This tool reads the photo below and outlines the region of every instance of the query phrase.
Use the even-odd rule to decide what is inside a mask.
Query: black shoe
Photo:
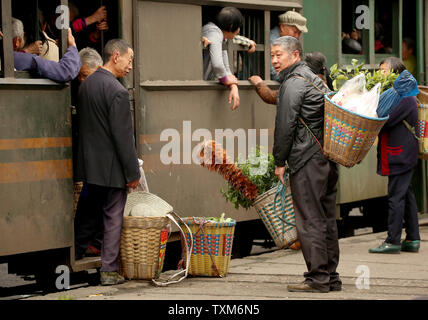
[[[288,285],[287,288],[289,292],[304,292],[321,293],[325,293],[329,292],[327,289],[327,291],[319,289],[314,288],[303,282],[303,283],[291,285]]]
[[[338,292],[336,291],[342,291],[342,286],[340,285],[336,285],[334,286],[330,286],[330,291],[334,292],[334,291]]]

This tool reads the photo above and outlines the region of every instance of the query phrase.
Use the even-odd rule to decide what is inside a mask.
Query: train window
[[[239,34],[240,35],[252,40],[257,44],[255,53],[247,53],[248,48],[238,43],[240,41],[227,41],[227,45],[223,48],[228,50],[229,62],[231,70],[238,80],[247,80],[252,75],[260,75],[263,79],[265,75],[264,32],[264,11],[258,10],[251,10],[239,9],[244,17],[243,25]],[[203,6],[202,9],[202,20],[203,24],[214,21],[217,14],[221,9],[221,7]]]
[[[367,28],[369,28],[370,22],[370,16],[367,10],[367,1],[359,0],[342,0],[342,30],[341,34],[342,44],[342,53],[345,54],[362,55],[364,51],[368,51],[368,48],[364,46],[364,38],[367,37],[367,32],[363,32]]]
[[[376,0],[375,4],[374,27],[374,48],[375,54],[382,54],[399,56],[399,0]]]

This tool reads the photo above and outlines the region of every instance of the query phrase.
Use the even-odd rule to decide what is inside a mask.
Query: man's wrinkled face
[[[113,59],[115,67],[115,71],[118,79],[126,76],[132,69],[132,64],[134,56],[134,51],[130,48],[128,48],[128,51],[124,54],[120,55],[120,53],[116,51],[113,55]]]
[[[82,66],[79,72],[78,77],[79,82],[81,83],[88,77],[96,71],[96,69],[93,69],[91,68],[87,65],[82,65]]]
[[[299,40],[302,33],[297,27],[289,25],[283,24],[281,24],[280,27],[280,36],[291,36]]]
[[[293,54],[288,53],[282,46],[272,46],[271,49],[271,61],[274,68],[277,73],[278,74],[285,69],[289,67],[299,61],[300,61],[299,54],[297,50],[293,52]]]

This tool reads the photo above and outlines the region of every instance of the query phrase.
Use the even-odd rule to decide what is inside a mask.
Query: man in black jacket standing
[[[272,64],[279,76],[281,84],[279,88],[273,151],[276,166],[275,173],[284,184],[285,166],[287,160],[290,171],[290,183],[295,213],[297,231],[308,272],[304,273],[305,281],[300,284],[287,286],[289,291],[298,292],[325,292],[341,290],[342,283],[336,270],[339,259],[339,250],[336,220],[336,185],[338,177],[336,164],[330,161],[323,155],[322,150],[324,114],[324,95],[328,90],[319,77],[312,72],[301,58],[302,50],[300,42],[292,37],[286,36],[280,38],[273,42],[271,50]]]
[[[128,93],[117,79],[126,76],[132,68],[133,51],[125,41],[120,39],[113,39],[108,42],[105,47],[104,65],[84,81],[79,90],[79,140],[77,180],[84,181],[88,187],[88,194],[92,208],[91,213],[95,215],[101,215],[104,223],[104,235],[101,256],[102,263],[101,272],[101,285],[109,285],[124,283],[124,278],[118,274],[118,260],[123,219],[123,213],[127,197],[127,187],[136,188],[138,184],[140,176],[133,132]],[[81,231],[88,236],[96,229],[97,218],[88,217],[89,224],[85,224]],[[76,237],[81,242],[87,239],[77,232]]]

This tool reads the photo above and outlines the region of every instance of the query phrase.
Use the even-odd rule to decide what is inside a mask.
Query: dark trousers
[[[76,253],[81,252],[86,249],[99,231],[100,225],[104,225],[104,230],[103,243],[101,249],[101,256],[102,264],[101,271],[106,271],[110,272],[118,270],[118,260],[120,247],[121,233],[123,221],[123,212],[125,207],[127,196],[127,189],[113,188],[87,184],[88,192],[89,210],[85,210],[85,214],[81,214],[79,218],[75,223],[75,233]]]
[[[319,152],[318,152],[298,171],[290,175],[290,182],[293,201],[295,211],[296,225],[299,240],[308,271],[304,273],[305,281],[311,287],[322,290],[329,290],[331,286],[341,286],[342,283],[336,270],[339,262],[339,250],[338,235],[336,219],[336,198],[338,174],[336,164],[328,160]]]
[[[415,196],[412,190],[411,183],[413,173],[413,169],[402,174],[396,175],[392,175],[388,177],[388,203],[389,207],[388,218],[388,233],[386,241],[388,243],[400,245],[404,218],[404,223],[406,235],[406,240],[420,240],[418,216],[417,215],[417,208]]]

